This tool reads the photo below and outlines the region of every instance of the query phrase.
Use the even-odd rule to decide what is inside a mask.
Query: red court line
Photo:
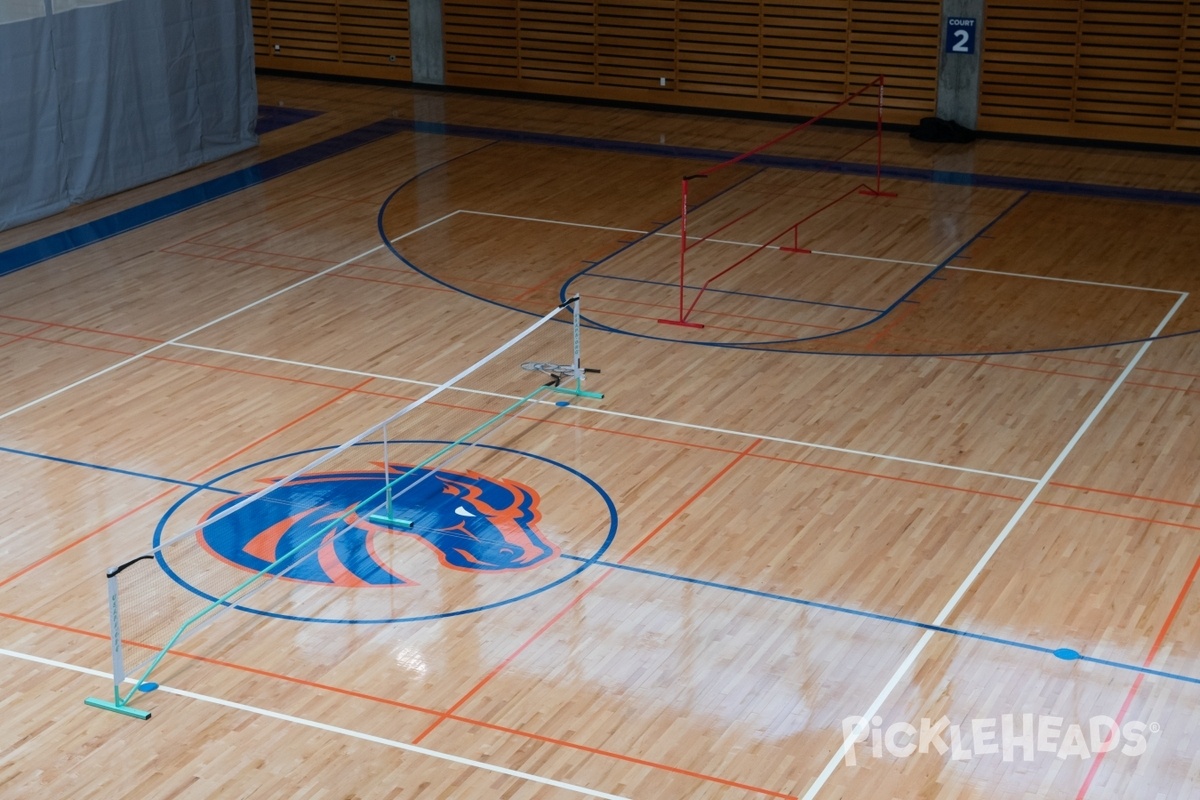
[[[995,364],[986,360],[989,356],[985,354],[977,357],[937,356],[938,360],[965,363],[986,367],[991,367],[1056,376],[1074,378],[1109,383],[1112,379],[1106,376],[1096,376],[1074,373],[1064,372],[1056,370],[1007,364]]]
[[[1023,501],[1023,497],[1008,495],[966,487],[960,487],[915,479],[887,475],[849,468],[821,464],[798,459],[791,459],[784,457],[751,454],[752,459],[773,461],[873,478],[912,484],[922,486],[1018,502]]]
[[[80,544],[89,540],[122,521],[161,500],[181,487],[175,486],[128,510],[108,522],[27,565],[0,581],[0,588],[63,554],[69,551]]]
[[[1054,503],[1043,501],[1035,501],[1035,505],[1082,512],[1146,523],[1191,530],[1200,531],[1200,526],[1154,518],[1149,518],[1087,508],[1064,504]]]
[[[368,200],[333,196],[314,193],[304,193],[302,196],[320,199],[339,201],[345,203],[368,204],[378,209],[379,201],[375,200]]]
[[[102,525],[98,528],[72,541],[12,574],[0,581],[0,588],[34,569],[63,554],[137,512],[158,501],[182,487],[175,486],[171,488]],[[338,395],[268,433],[197,473],[187,480],[194,481],[268,439],[286,430],[354,392],[373,379],[368,378],[352,388],[344,390]]]
[[[1055,482],[1051,481],[1049,485],[1059,488],[1063,488],[1092,493],[1097,493],[1150,502],[1181,506],[1200,510],[1200,504],[1154,497],[1084,486]]]
[[[706,309],[697,313],[703,314],[714,317],[721,317],[771,323],[792,327],[822,327],[798,322],[791,320],[787,320],[726,312]],[[677,304],[666,304],[632,300],[625,298],[613,298],[597,295],[580,294],[582,298],[592,302],[602,302],[617,303],[625,305],[644,306],[661,309],[677,309]],[[873,313],[860,309],[838,308],[841,313],[856,313],[860,314]],[[616,313],[599,309],[599,313]],[[591,313],[598,309],[589,309]],[[840,330],[835,327],[828,330]],[[786,301],[786,297],[779,300]]]
[[[1200,571],[1200,557],[1198,557],[1178,594],[1143,663],[1143,668],[1149,668],[1162,645]],[[1139,673],[1133,683],[1115,719],[1117,726],[1121,725],[1145,677],[1145,673]],[[1105,757],[1105,752],[1101,751],[1096,755],[1075,800],[1084,799]]]
[[[353,387],[344,390],[334,397],[322,403],[288,422],[265,434],[187,479],[191,481],[195,481],[206,474],[215,470],[226,463],[269,439],[285,431],[354,393],[374,379],[368,378]]]
[[[774,461],[825,470],[1013,501],[1019,501],[1024,498],[967,487],[962,487],[807,461],[752,453],[749,457],[758,460]],[[736,449],[653,436],[580,423],[567,422],[518,414],[517,418],[576,429],[602,433],[689,448],[736,454]],[[193,361],[150,355],[147,359],[311,386],[340,390],[347,387],[286,376],[222,366]],[[1200,505],[1164,499],[1131,495],[1089,487],[1051,483],[1060,487],[1196,508]],[[29,336],[39,341],[124,355],[136,355],[125,351]],[[410,402],[414,397],[382,391],[357,389],[352,391],[368,396],[381,397]],[[476,407],[442,401],[430,401],[431,405],[483,414],[493,413]],[[1101,515],[1122,516],[1118,514],[1087,508],[1036,501],[1038,505],[1045,505]],[[1174,525],[1178,523],[1135,517],[1126,517],[1134,520]]]
[[[753,459],[775,461],[809,467],[978,495],[1018,501],[1023,498],[966,487],[962,487],[822,464],[803,460],[757,454],[750,454]],[[550,424],[684,447],[730,453],[738,453],[735,449],[652,436],[590,425],[517,415],[518,418],[544,422]],[[147,359],[305,385],[340,390],[347,389],[342,386],[286,376],[208,364],[201,362],[150,355]],[[1051,482],[1051,486],[1191,508],[1200,508],[1199,504],[1070,484]],[[1124,515],[1111,512],[1037,500],[1035,504],[1190,529],[1195,526],[1155,519]],[[122,355],[137,355],[126,351],[43,338],[28,333],[24,338],[65,346],[109,352]],[[358,390],[360,394],[411,402],[414,397],[381,391]],[[431,401],[432,405],[481,413],[492,413],[484,409],[439,401]]]
[[[276,270],[289,271],[311,276],[319,274],[320,270],[310,270],[298,267],[269,264],[234,259],[224,256],[189,254],[183,254],[168,250],[161,250],[161,252],[184,255],[194,258],[213,260],[229,263]],[[338,272],[332,272],[321,277],[351,280],[443,292],[455,292],[456,290],[441,286],[435,285],[400,282],[345,274]],[[346,264],[347,269],[359,266],[354,264]]]
[[[47,324],[29,333],[20,335],[16,334],[0,333],[0,335],[11,337],[9,341],[0,343],[0,348],[22,341],[32,340],[47,341],[38,338],[36,335],[43,332],[54,326]]]
[[[122,338],[132,339],[160,344],[166,340],[128,334],[116,333],[99,329],[90,328],[43,320],[37,320],[1,314],[0,318],[35,324],[93,333]]]
[[[746,334],[760,337],[764,336],[773,338],[788,339],[795,338],[790,334],[778,334],[707,324],[706,327],[715,330]],[[594,315],[601,314],[657,322],[656,317],[598,309],[590,309],[588,313]],[[805,323],[788,323],[794,327],[805,327],[828,331],[840,331],[842,328]],[[695,313],[706,316],[710,313],[704,310]],[[589,296],[588,299],[604,299]]]
[[[244,246],[234,247],[227,245],[223,245],[235,250],[248,249],[279,236],[296,230],[308,226],[315,221],[324,219],[336,210],[326,210],[307,217],[291,226],[277,230],[267,235],[252,241]]]
[[[189,240],[174,243],[159,250],[166,252],[203,258],[208,257],[216,257],[209,254],[192,253],[184,251],[172,250],[170,248],[188,244],[194,245],[198,247],[215,248],[228,251],[252,253],[256,255],[264,255],[306,261],[310,261],[326,265],[335,265],[343,262],[308,256],[303,256],[260,249],[248,250],[235,248],[230,246],[208,243],[194,242]]]
[[[286,376],[264,373],[241,369],[155,355],[145,355],[144,359],[150,361],[156,361],[227,372],[329,389],[342,390],[348,388],[342,385],[330,384]],[[138,353],[97,346],[31,336],[27,338],[46,343],[129,356],[139,355]],[[362,392],[366,394],[377,394],[372,392]]]
[[[919,310],[919,305],[912,304],[902,313],[876,333],[866,342],[864,349],[869,350],[873,349],[878,342],[889,335],[893,330]]]
[[[413,740],[413,744],[417,744],[436,729],[445,719],[452,715],[517,658],[522,653],[613,573],[616,568],[607,568],[596,579],[570,601],[531,636],[463,695],[436,720]],[[622,564],[658,534],[760,444],[762,440],[757,438],[750,446],[743,450],[673,512],[615,563]]]
[[[793,796],[703,773],[586,745],[491,723],[459,715],[450,715],[448,719],[457,722],[526,738],[664,771],[743,789],[769,796],[793,800]],[[236,663],[173,649],[171,654],[185,659],[230,669],[384,705],[438,717],[443,716],[436,710],[393,699]],[[21,623],[34,625],[105,641],[111,639],[108,635],[48,621],[34,619],[0,611],[0,617]],[[126,644],[150,650],[159,649],[142,643],[124,640]]]

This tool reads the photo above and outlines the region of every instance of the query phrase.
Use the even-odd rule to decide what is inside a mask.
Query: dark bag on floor
[[[920,120],[920,124],[909,133],[911,137],[920,141],[937,142],[968,143],[974,141],[976,135],[974,131],[964,127],[956,122],[935,117],[927,117]]]

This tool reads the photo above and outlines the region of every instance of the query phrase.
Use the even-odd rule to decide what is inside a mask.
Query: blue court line
[[[385,119],[199,184],[13,248],[0,253],[0,276],[22,269],[152,223],[333,157],[407,129],[395,120]]]
[[[210,484],[202,484],[104,465],[87,462],[0,446],[1,452],[48,461],[93,469],[175,485],[236,495],[242,492],[217,487]]]
[[[277,106],[258,105],[255,134],[262,135],[321,115],[325,112]]]
[[[736,291],[715,289],[710,288],[706,291],[713,293],[773,300],[782,302],[803,304],[867,312],[878,313],[883,309],[870,308],[793,298]],[[587,272],[579,277],[597,278],[638,283],[675,288],[679,288],[677,283],[658,281]],[[685,284],[685,288],[696,289],[701,287]],[[600,262],[584,262],[596,264]]]
[[[1175,190],[1147,189],[1076,182],[1000,176],[942,170],[883,166],[882,177],[928,183],[1091,197],[1189,205],[1200,205],[1200,193]],[[415,132],[474,138],[484,138],[496,141],[558,146],[601,151],[717,162],[723,162],[739,154],[730,151],[584,137],[412,120],[395,120]],[[742,163],[754,166],[832,172],[870,177],[876,174],[876,164],[857,163],[785,156],[766,156],[760,154],[745,159]]]
[[[942,626],[837,605],[663,572],[656,570],[561,553],[562,558],[578,562],[592,563],[604,567],[766,599],[926,630],[1047,654],[1060,658],[1055,649],[1043,646]],[[0,446],[0,452],[93,469],[202,490],[232,495],[244,494],[240,491],[217,487],[211,482],[202,484],[103,465]],[[1200,684],[1199,678],[1080,654],[1076,660],[1189,683]],[[224,475],[213,480],[220,480]]]
[[[1064,660],[1058,653],[1059,649],[938,625],[806,599],[674,574],[651,569],[596,559],[595,564],[599,566],[776,601],[784,602],[805,607],[828,611],[940,633],[1042,653]],[[1188,683],[1200,684],[1200,678],[1148,668],[1143,666],[1082,655],[1070,659]],[[576,561],[586,560],[580,557],[562,553],[560,557]]]
[[[400,132],[410,132],[576,148],[610,152],[720,162],[736,155],[728,151],[634,142],[388,118],[302,148],[261,163],[8,250],[0,253],[0,275],[7,274],[154,222]],[[1156,190],[899,167],[884,167],[882,174],[889,178],[935,183],[1189,205],[1200,205],[1200,193],[1169,190]],[[744,162],[755,166],[836,172],[865,176],[874,175],[874,165],[793,157],[766,157],[758,155]]]

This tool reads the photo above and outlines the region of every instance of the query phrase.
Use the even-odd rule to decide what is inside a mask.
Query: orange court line
[[[444,286],[393,281],[345,274],[340,272],[332,272],[321,277],[352,280],[443,292],[455,292],[455,290]],[[296,272],[307,275],[317,275],[320,271],[291,266],[268,264],[257,262],[237,260],[226,256],[190,254],[181,254],[200,259],[215,260],[227,263],[270,269]],[[173,254],[180,254],[169,250],[162,250],[162,252]],[[362,265],[347,264],[346,269]]]
[[[193,481],[216,469],[265,441],[279,434],[325,409],[357,391],[362,387],[371,382],[374,378],[367,378],[353,387],[345,389],[340,393],[288,422],[261,436],[215,463],[209,466],[187,479]]]
[[[838,467],[782,457],[752,454],[751,458],[775,461],[872,477],[1009,500],[1021,500],[1017,497],[970,488],[959,487],[865,471]],[[146,356],[147,359],[192,366],[344,391],[345,387],[297,378],[158,356]],[[733,453],[738,451],[727,448],[695,444],[642,434],[623,432],[596,426],[540,419],[551,424],[560,425],[669,444]],[[1200,530],[1200,527],[1167,521],[1121,514],[1078,506],[1038,501],[1034,504],[1170,526]],[[1200,504],[1123,493],[1091,487],[1052,483],[1051,485],[1082,491],[1099,493],[1200,509]],[[24,338],[55,344],[127,355],[136,354],[109,348],[41,338],[27,333]],[[386,397],[402,400],[412,400],[408,396],[376,391],[364,391],[359,388],[349,389],[366,395]],[[468,406],[434,401],[437,405],[481,413],[486,411]],[[107,335],[107,331],[87,329],[91,332]],[[521,414],[520,418],[536,419]],[[357,385],[361,388],[369,379]],[[44,323],[53,327],[57,323]]]
[[[718,330],[757,336],[782,339],[791,339],[796,337],[790,334],[779,334],[706,324],[706,327]],[[591,308],[588,313],[592,315],[607,315],[657,322],[656,317]],[[787,323],[793,327],[812,328],[829,331],[838,331],[843,329],[832,327],[806,323]],[[701,310],[694,313],[705,315],[716,316],[709,312]],[[602,299],[592,296],[583,296],[587,299]]]
[[[995,364],[981,359],[989,358],[986,354],[978,357],[942,356],[935,356],[938,360],[962,363],[968,363],[979,366],[999,368],[1057,376],[1105,382],[1111,382],[1111,378],[1103,376],[1095,376],[1051,370],[1042,368],[1005,364]]]
[[[813,324],[795,322],[797,321],[710,310],[699,312],[715,317],[723,317],[771,323],[793,327],[824,327]],[[596,302],[608,302],[670,310],[677,310],[678,305],[631,300],[624,298],[611,298],[598,295],[580,295],[585,299]],[[856,309],[843,309],[843,311],[851,313],[871,313]],[[616,313],[614,312],[605,312],[601,309],[601,313]],[[841,330],[836,328],[829,328],[829,330]]]
[[[1143,668],[1149,668],[1161,647],[1200,571],[1200,557],[1198,557],[1177,596],[1143,663]],[[1107,752],[1102,750],[1097,753],[1075,799],[1084,800]],[[1120,726],[1145,678],[1145,673],[1138,673],[1115,719],[1116,725]]]
[[[756,454],[749,456],[754,459],[774,461],[807,467],[826,470],[923,486],[1018,502],[1023,501],[1023,497],[1008,495],[967,487],[960,487],[916,479],[894,476],[855,469],[828,465],[811,462],[800,459],[790,459],[785,457]]]
[[[215,257],[208,253],[194,253],[171,248],[177,248],[187,245],[192,245],[197,247],[212,248],[233,252],[248,252],[258,255],[267,255],[303,261],[310,261],[326,265],[334,265],[342,262],[329,259],[283,253],[261,249],[247,250],[227,245],[199,242],[188,240],[181,240],[160,248],[160,252],[165,252],[198,257]]]
[[[1007,500],[1019,501],[1023,498],[966,487],[961,487],[824,464],[779,456],[751,454],[752,459],[772,461],[930,487]],[[517,418],[555,425],[678,446],[734,454],[737,449],[676,440],[596,426],[517,414]],[[150,355],[148,359],[306,385],[341,390],[347,387],[286,376],[209,364],[201,362]],[[1082,491],[1100,493],[1186,507],[1200,508],[1200,504],[1123,493],[1096,488],[1051,482],[1050,485]],[[135,354],[114,349],[28,336],[49,343],[126,355]],[[414,397],[384,391],[356,389],[355,392],[368,396],[382,397],[410,402]],[[431,405],[484,414],[492,413],[484,409],[441,401],[430,401]],[[1111,512],[1061,504],[1062,508],[1103,515],[1122,516]],[[1133,517],[1128,517],[1137,521],[1158,522],[1169,525],[1177,523]],[[1036,501],[1038,505],[1056,506],[1046,501]]]
[[[230,367],[208,364],[202,362],[152,355],[145,355],[144,359],[150,361],[157,361],[252,376],[329,389],[342,390],[348,387],[280,375],[276,375]],[[129,356],[139,355],[138,353],[103,347],[43,338],[30,335],[28,338],[38,341],[52,344]],[[378,394],[373,392],[363,392],[363,394]]]
[[[182,487],[175,486],[165,491],[65,545],[0,581],[0,587],[7,584],[92,538],[120,521],[158,501]],[[280,433],[356,391],[373,379],[368,378],[350,389],[346,389],[336,396],[285,424],[280,426],[197,473],[187,480],[194,481],[268,439]]]
[[[340,201],[346,203],[369,204],[376,208],[380,205],[378,200],[370,200],[351,198],[340,197],[329,195],[325,195],[309,192],[311,193],[303,193],[303,197],[309,197],[319,199],[324,199],[336,201]]]
[[[436,720],[413,740],[412,744],[418,744],[444,721],[452,715],[547,631],[612,574],[617,571],[615,567],[610,567],[602,572],[594,581],[578,594],[462,696]],[[615,563],[622,564],[652,539],[758,446],[763,440],[756,439],[679,506],[630,550]]]
[[[160,344],[166,340],[128,334],[116,333],[99,329],[76,326],[57,322],[30,319],[8,315],[0,314],[0,318],[47,326],[100,334],[121,338],[126,338]]]
[[[1064,504],[1054,503],[1043,501],[1035,501],[1035,505],[1082,512],[1146,523],[1191,530],[1200,531],[1200,526],[1154,518],[1149,518],[1087,508]]]
[[[458,276],[453,280],[465,283],[470,283],[488,286],[495,286],[522,291],[527,291],[527,286],[498,281]],[[406,266],[398,268],[364,264],[353,264],[352,266],[364,269],[387,272],[386,273],[415,275],[414,270]],[[448,287],[438,286],[444,290]],[[494,298],[510,300],[510,298]],[[453,289],[449,291],[458,291]]]
[[[6,585],[48,562],[69,551],[80,544],[89,540],[133,515],[161,500],[173,492],[177,491],[182,487],[174,486],[128,510],[91,531],[27,565],[0,581],[0,588]]]
[[[304,218],[295,224],[288,227],[282,228],[250,242],[248,244],[231,248],[237,250],[244,249],[248,249],[279,236],[308,226],[314,221],[324,219],[334,212],[331,210],[325,210],[311,215]]]
[[[786,457],[751,454],[751,458],[769,460],[902,482],[1010,500],[1021,500],[1013,496],[866,471],[832,466]],[[519,418],[540,421],[550,424],[679,446],[731,453],[737,453],[735,449],[652,436],[590,425],[516,415]],[[201,362],[150,355],[146,359],[216,370],[325,388],[342,390],[347,387],[286,376],[209,364]],[[1093,487],[1051,482],[1051,486],[1192,508],[1200,508],[1200,504],[1168,499],[1120,492]],[[27,333],[24,338],[72,347],[110,352],[123,355],[137,355],[124,351],[91,345],[42,338]],[[1123,516],[1115,513],[1069,505],[1059,505],[1038,500],[1037,504],[1102,515]],[[410,396],[380,391],[357,389],[361,394],[407,401],[415,399]],[[491,413],[483,409],[440,401],[431,401],[433,405],[481,413]],[[1127,519],[1188,527],[1179,523],[1131,516]],[[118,336],[102,330],[86,329],[95,333]],[[52,323],[37,323],[50,326],[67,327]]]
[[[1,336],[11,337],[10,340],[0,343],[0,348],[22,341],[51,341],[49,340],[40,339],[37,335],[53,327],[52,325],[46,324],[30,333],[18,335],[19,334],[0,333]]]
[[[869,350],[873,349],[879,341],[885,338],[897,327],[909,318],[919,310],[920,306],[915,304],[910,304],[904,313],[900,314],[872,336],[864,345],[864,349]]]
[[[1191,508],[1200,509],[1200,504],[1154,497],[1084,486],[1055,482],[1051,481],[1049,485],[1059,488],[1063,488],[1086,492],[1091,492],[1156,503],[1160,503]]]
[[[765,795],[793,800],[794,796],[707,774],[553,737],[520,730],[459,715],[450,715],[448,719],[457,722],[539,741],[702,780],[744,789]],[[173,649],[171,654],[185,659],[279,680],[289,683],[429,715],[441,717],[441,713],[436,710],[405,702],[263,669]],[[105,641],[111,639],[108,635],[61,624],[0,611],[0,617],[21,623],[34,625]],[[160,648],[126,640],[126,644],[154,651]]]

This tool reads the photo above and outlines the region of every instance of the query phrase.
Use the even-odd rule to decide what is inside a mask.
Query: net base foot
[[[142,720],[148,720],[151,716],[151,712],[112,702],[93,697],[89,697],[84,700],[86,705],[97,708],[110,711],[127,716]]]

